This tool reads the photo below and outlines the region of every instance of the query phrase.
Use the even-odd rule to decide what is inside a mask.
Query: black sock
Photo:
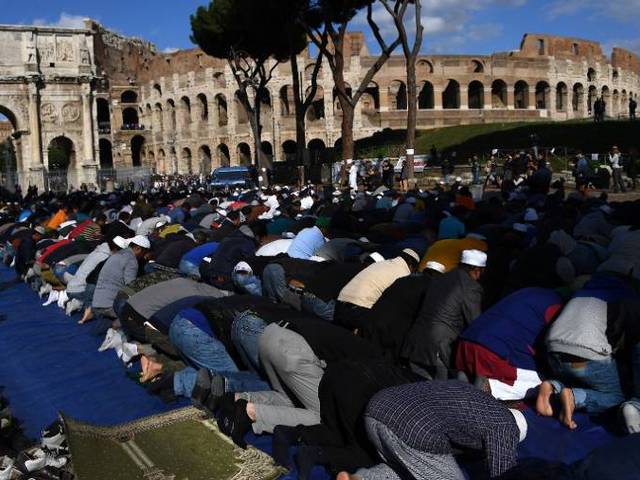
[[[231,437],[235,444],[245,450],[247,446],[244,440],[245,434],[251,429],[252,421],[246,413],[247,401],[243,399],[236,401],[235,408],[235,415],[233,429]]]
[[[299,480],[306,480],[309,476],[314,466],[318,464],[322,464],[326,463],[323,449],[321,447],[313,446],[305,446],[300,447],[295,458],[295,462],[298,472],[298,476]]]
[[[288,451],[289,453],[289,447],[299,444],[299,437],[296,428],[287,426],[280,425],[275,427],[272,441],[273,457],[276,464],[286,467],[290,467]]]
[[[163,402],[168,403],[173,403],[176,399],[174,388],[174,376],[173,372],[168,374],[164,375],[157,381],[151,383],[148,388],[149,393],[157,395],[161,398]]]

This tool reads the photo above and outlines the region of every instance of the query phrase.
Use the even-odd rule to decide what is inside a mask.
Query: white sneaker
[[[62,309],[66,308],[65,307],[65,304],[68,302],[69,298],[66,292],[66,290],[62,290],[59,294],[57,302],[58,307]]]
[[[62,450],[67,451],[66,438],[62,425],[59,421],[54,423],[42,432],[42,440],[41,444],[44,449],[58,453]]]
[[[97,351],[102,352],[113,348],[121,352],[124,341],[122,335],[119,331],[112,328],[109,328],[105,337],[105,339]]]
[[[0,480],[12,480],[14,477],[14,473],[16,473],[15,469],[13,468],[14,462],[10,457],[4,456],[0,458]]]
[[[59,296],[59,292],[55,290],[54,290],[50,292],[47,301],[46,301],[41,305],[43,306],[47,306],[57,301]]]
[[[67,316],[70,316],[75,312],[82,309],[83,303],[83,302],[75,298],[66,303],[65,312]]]
[[[139,355],[138,349],[138,345],[133,343],[123,343],[121,348],[122,348],[120,356],[121,360],[126,364],[127,364],[135,357]]]
[[[40,298],[42,298],[48,293],[52,291],[52,285],[48,283],[44,283],[40,288],[39,293]]]
[[[33,268],[34,267],[30,267],[25,275],[25,281],[35,276],[35,272]]]
[[[58,456],[50,452],[40,448],[34,448],[20,453],[16,461],[16,465],[19,470],[24,473],[28,473],[44,469],[46,467],[51,466],[57,468],[63,468],[67,463],[67,458],[63,456]]]

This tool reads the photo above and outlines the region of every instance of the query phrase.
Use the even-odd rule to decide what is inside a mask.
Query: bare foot
[[[361,480],[360,476],[355,475],[351,475],[346,472],[342,471],[344,472],[341,472],[337,475],[336,480]]]
[[[86,308],[88,309],[85,309],[83,316],[78,322],[78,324],[83,324],[91,320],[93,317],[91,308]]]
[[[575,408],[575,400],[573,392],[570,388],[563,388],[560,394],[560,399],[562,407],[561,414],[560,412],[559,420],[569,428],[572,429],[577,429],[577,424],[573,420],[573,415]]]
[[[536,410],[539,415],[549,417],[553,416],[553,410],[550,402],[550,398],[554,391],[552,384],[548,381],[544,381],[540,386],[536,403]]]
[[[144,383],[154,379],[162,373],[163,369],[163,364],[153,360],[154,359],[144,356],[141,357],[142,373],[140,377],[140,382]]]

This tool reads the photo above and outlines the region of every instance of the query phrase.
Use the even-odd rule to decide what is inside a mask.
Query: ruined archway
[[[288,140],[283,142],[282,146],[283,154],[285,161],[290,162],[295,162],[296,158],[297,146],[296,142],[292,140]]]
[[[549,108],[548,101],[549,103],[550,85],[545,81],[541,81],[536,84],[535,96],[536,102],[536,109],[544,110]]]
[[[207,175],[211,173],[212,167],[212,161],[211,150],[208,145],[203,145],[198,149],[199,171],[200,174]]]
[[[99,141],[99,161],[101,169],[113,169],[113,157],[112,144],[108,139],[102,138]]]
[[[562,112],[566,111],[567,107],[568,91],[567,85],[563,82],[559,82],[556,87],[556,109],[558,112]]]
[[[389,108],[392,110],[407,110],[407,90],[406,85],[403,81],[399,80],[395,80],[390,83],[389,88],[389,99],[390,103]]]
[[[217,123],[219,127],[226,126],[228,125],[228,117],[227,104],[226,97],[222,94],[218,94],[215,98],[216,109],[217,117]]]
[[[241,165],[247,166],[251,164],[251,148],[249,144],[243,142],[237,145],[237,154],[240,166]]]
[[[484,93],[484,85],[479,81],[475,80],[470,83],[468,87],[468,107],[471,109],[483,109],[485,104]]]
[[[459,83],[454,79],[449,80],[445,89],[442,94],[442,101],[444,109],[460,109],[460,87]]]
[[[418,98],[418,108],[422,110],[430,109],[434,109],[434,91],[433,84],[428,81],[424,81],[419,91]]]
[[[140,135],[135,135],[131,140],[131,145],[132,167],[138,167],[142,166],[142,151],[145,141],[144,137]]]
[[[179,169],[179,173],[186,173],[190,174],[193,173],[192,158],[192,154],[190,149],[186,147],[182,149],[181,156],[181,164]]]
[[[230,152],[228,146],[223,143],[218,145],[216,151],[218,162],[218,166],[226,167],[230,165]]]
[[[516,83],[514,87],[514,99],[515,105],[513,106],[517,109],[527,109],[529,106],[529,86],[526,82],[521,80]]]
[[[508,91],[506,82],[500,79],[498,79],[493,81],[492,86],[492,107],[495,109],[503,109],[508,107]]]

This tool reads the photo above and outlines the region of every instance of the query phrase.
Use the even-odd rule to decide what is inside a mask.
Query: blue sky
[[[422,0],[424,10],[423,21],[427,31],[423,48],[425,52],[448,53],[484,53],[516,49],[524,32],[547,33],[579,37],[601,41],[607,51],[614,45],[627,47],[640,52],[640,0]],[[190,47],[188,16],[205,0],[0,0],[0,23],[78,25],[83,17],[90,17],[123,34],[142,37],[155,43],[161,50]],[[367,29],[362,18],[355,18],[354,28]],[[383,26],[387,24],[380,10],[379,17]]]

